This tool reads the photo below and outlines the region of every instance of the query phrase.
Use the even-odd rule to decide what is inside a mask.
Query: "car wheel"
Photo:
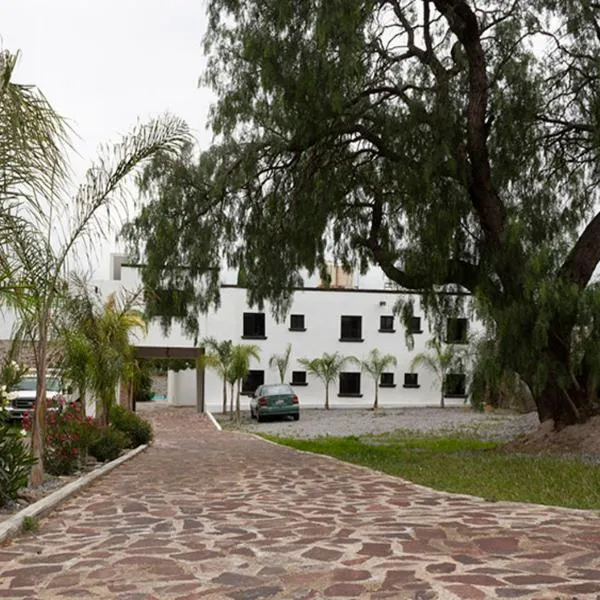
[[[294,415],[293,414],[293,419],[296,421],[298,421],[300,417],[300,415],[298,414]]]
[[[259,421],[259,423],[264,421],[264,417],[261,416],[260,413],[257,412],[256,417],[258,423]]]
[[[250,410],[250,416],[251,420],[254,419],[254,413],[251,407]]]

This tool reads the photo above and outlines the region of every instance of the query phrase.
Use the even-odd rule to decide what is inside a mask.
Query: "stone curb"
[[[0,524],[0,544],[5,543],[20,533],[22,529],[23,522],[26,517],[37,518],[44,516],[50,512],[63,501],[81,491],[97,479],[111,471],[123,463],[133,458],[148,448],[147,443],[134,449],[114,460],[94,470],[62,487],[13,515],[8,519]]]
[[[209,417],[210,420],[218,431],[222,431],[222,427],[218,422],[211,412],[207,411],[205,414]]]

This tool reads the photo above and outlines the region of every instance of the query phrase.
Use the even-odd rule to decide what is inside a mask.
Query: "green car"
[[[250,410],[251,418],[256,418],[259,423],[269,416],[292,416],[294,420],[298,420],[300,416],[299,405],[299,399],[292,387],[286,384],[266,384],[258,387],[250,400]]]

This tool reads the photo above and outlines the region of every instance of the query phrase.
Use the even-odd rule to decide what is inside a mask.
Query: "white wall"
[[[181,406],[196,406],[197,399],[196,376],[196,369],[190,369],[177,372],[169,371],[167,381],[168,388],[167,399],[170,404]]]

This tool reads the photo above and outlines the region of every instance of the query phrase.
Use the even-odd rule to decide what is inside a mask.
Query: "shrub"
[[[129,442],[127,435],[111,426],[100,429],[96,438],[89,448],[89,454],[101,462],[111,461],[119,457],[121,451],[127,447]]]
[[[20,430],[0,422],[0,506],[4,506],[8,501],[16,499],[19,490],[27,485],[31,468],[35,461],[24,442],[22,434]]]
[[[128,447],[134,448],[140,445],[148,443],[153,439],[153,432],[151,424],[134,413],[118,405],[111,407],[110,418],[111,425],[116,429],[124,433],[129,439]]]
[[[79,403],[65,403],[64,399],[59,398],[47,401],[45,445],[43,458],[45,470],[52,475],[67,475],[73,473],[86,458],[89,446],[94,442],[98,434],[99,428],[93,419],[84,417]],[[30,417],[27,413],[23,419],[23,427],[27,430],[31,429]]]

